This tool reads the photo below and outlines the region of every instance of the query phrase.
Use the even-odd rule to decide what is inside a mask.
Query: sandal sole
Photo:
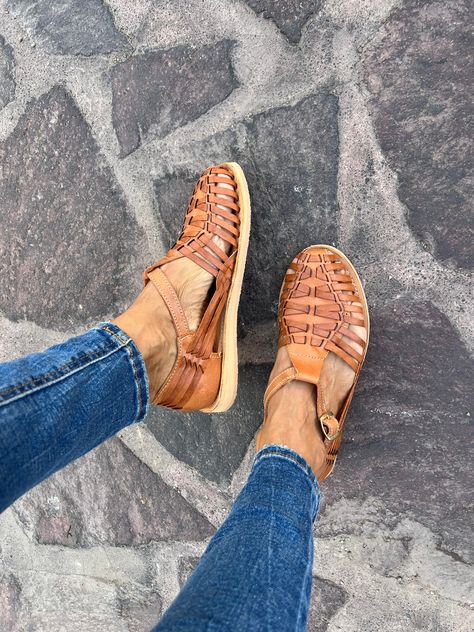
[[[235,266],[225,310],[221,337],[222,349],[222,360],[221,381],[218,396],[212,405],[207,408],[203,408],[201,412],[212,413],[224,412],[230,408],[234,402],[237,394],[238,380],[237,317],[247,256],[250,232],[251,218],[251,209],[248,185],[243,171],[239,164],[234,162],[223,163],[223,165],[231,170],[236,181],[240,208],[240,233]]]

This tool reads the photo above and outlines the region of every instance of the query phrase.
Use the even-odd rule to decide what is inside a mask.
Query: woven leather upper
[[[279,346],[291,344],[305,345],[312,348],[319,348],[334,352],[346,362],[355,372],[359,371],[364,356],[347,343],[349,339],[355,341],[364,349],[367,343],[349,328],[349,324],[365,327],[363,308],[351,275],[337,254],[328,251],[316,253],[304,252],[297,256],[290,266],[286,274],[280,298],[279,315]]]

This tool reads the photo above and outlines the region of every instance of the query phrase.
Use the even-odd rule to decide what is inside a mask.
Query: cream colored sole
[[[238,190],[240,210],[240,234],[235,266],[225,310],[222,332],[222,368],[220,389],[216,400],[210,407],[203,409],[203,412],[210,413],[224,412],[230,408],[235,400],[237,394],[238,380],[237,316],[249,242],[251,219],[251,212],[250,199],[247,182],[242,168],[236,163],[230,162],[223,165],[232,171],[236,181]]]

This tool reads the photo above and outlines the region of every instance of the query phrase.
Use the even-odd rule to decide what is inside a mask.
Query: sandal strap
[[[281,388],[291,381],[310,381],[308,380],[302,380],[298,371],[294,366],[290,366],[272,378],[267,387],[264,396],[264,418],[266,420],[268,403],[273,395]],[[318,420],[325,438],[323,443],[328,447],[331,442],[338,438],[342,431],[342,425],[332,412],[326,411],[318,415]],[[319,376],[315,376],[311,381],[317,387],[317,400],[316,405],[318,412],[324,400],[321,388],[319,384]]]
[[[291,263],[286,274],[280,299],[279,318],[281,328],[279,342],[279,346],[294,344],[325,349],[336,354],[357,373],[360,369],[364,358],[348,341],[356,341],[364,349],[367,344],[349,329],[349,325],[366,326],[361,299],[347,265],[336,253],[328,252],[314,254],[304,251]]]
[[[173,321],[177,334],[178,338],[185,337],[191,333],[186,316],[178,297],[168,278],[164,272],[159,267],[158,263],[146,269],[144,273],[145,281],[145,285],[151,281],[163,299],[168,309]]]
[[[274,376],[267,386],[264,396],[264,402],[265,418],[266,416],[267,404],[273,395],[281,388],[286,384],[291,381],[296,379],[297,371],[292,365],[275,376]]]
[[[229,256],[212,240],[214,236],[220,237],[225,243],[231,247],[231,252],[237,248],[240,232],[239,202],[236,182],[231,170],[224,166],[216,166],[206,170],[198,180],[189,203],[181,234],[175,245],[168,252],[166,258],[173,258],[177,256],[185,256],[204,269],[215,277],[227,269],[229,262]]]

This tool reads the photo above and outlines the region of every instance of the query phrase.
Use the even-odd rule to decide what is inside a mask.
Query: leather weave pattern
[[[363,360],[363,355],[347,342],[348,338],[357,343],[364,349],[366,344],[354,331],[350,329],[349,325],[365,326],[365,321],[357,290],[353,282],[352,277],[336,254],[328,252],[316,254],[302,252],[291,264],[286,274],[280,299],[279,314],[280,329],[279,346],[294,344],[308,345],[312,347],[319,347],[335,353],[357,372]]]

